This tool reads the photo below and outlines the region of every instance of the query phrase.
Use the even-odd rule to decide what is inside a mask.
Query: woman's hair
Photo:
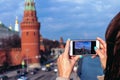
[[[105,80],[120,80],[120,11],[112,20],[109,25],[106,32],[105,39],[106,37],[107,49],[107,62],[105,72]]]

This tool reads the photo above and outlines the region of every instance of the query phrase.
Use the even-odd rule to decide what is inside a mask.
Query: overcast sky
[[[35,3],[36,7],[37,15],[39,22],[41,22],[41,26],[40,31],[43,37],[46,38],[55,40],[59,40],[60,37],[63,37],[64,40],[69,39],[67,38],[74,39],[96,39],[97,36],[104,38],[104,35],[107,27],[112,18],[120,11],[120,0],[35,0],[36,4]],[[23,16],[24,6],[24,0],[0,0],[0,21],[1,21],[7,26],[9,26],[11,24],[13,27],[15,22],[15,18],[17,15],[20,23],[21,21]]]

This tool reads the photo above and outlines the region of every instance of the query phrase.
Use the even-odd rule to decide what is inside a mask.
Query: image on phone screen
[[[73,44],[73,55],[82,55],[91,54],[95,54],[94,48],[96,45],[96,41],[74,41]]]

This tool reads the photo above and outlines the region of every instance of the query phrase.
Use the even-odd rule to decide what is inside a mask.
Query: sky
[[[64,40],[65,42],[68,38],[73,39],[96,39],[96,37],[100,37],[104,39],[105,32],[108,25],[112,19],[120,10],[120,0],[34,0],[36,8],[38,20],[41,24],[40,32],[44,38],[47,38],[53,40],[59,40],[61,36]],[[11,25],[14,26],[16,16],[18,16],[19,23],[22,21],[24,8],[24,4],[25,0],[0,0],[0,21],[6,25],[7,26]]]

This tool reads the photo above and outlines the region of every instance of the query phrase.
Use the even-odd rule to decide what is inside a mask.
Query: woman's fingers
[[[100,49],[98,50],[100,50],[102,54],[106,55],[106,42],[100,38],[98,37],[97,36],[97,40],[99,40],[100,44]]]
[[[100,38],[98,36],[97,39],[100,43],[100,47],[102,48],[106,48],[106,42]]]
[[[105,54],[104,56],[100,49],[96,49],[96,53],[100,58],[104,58]]]

